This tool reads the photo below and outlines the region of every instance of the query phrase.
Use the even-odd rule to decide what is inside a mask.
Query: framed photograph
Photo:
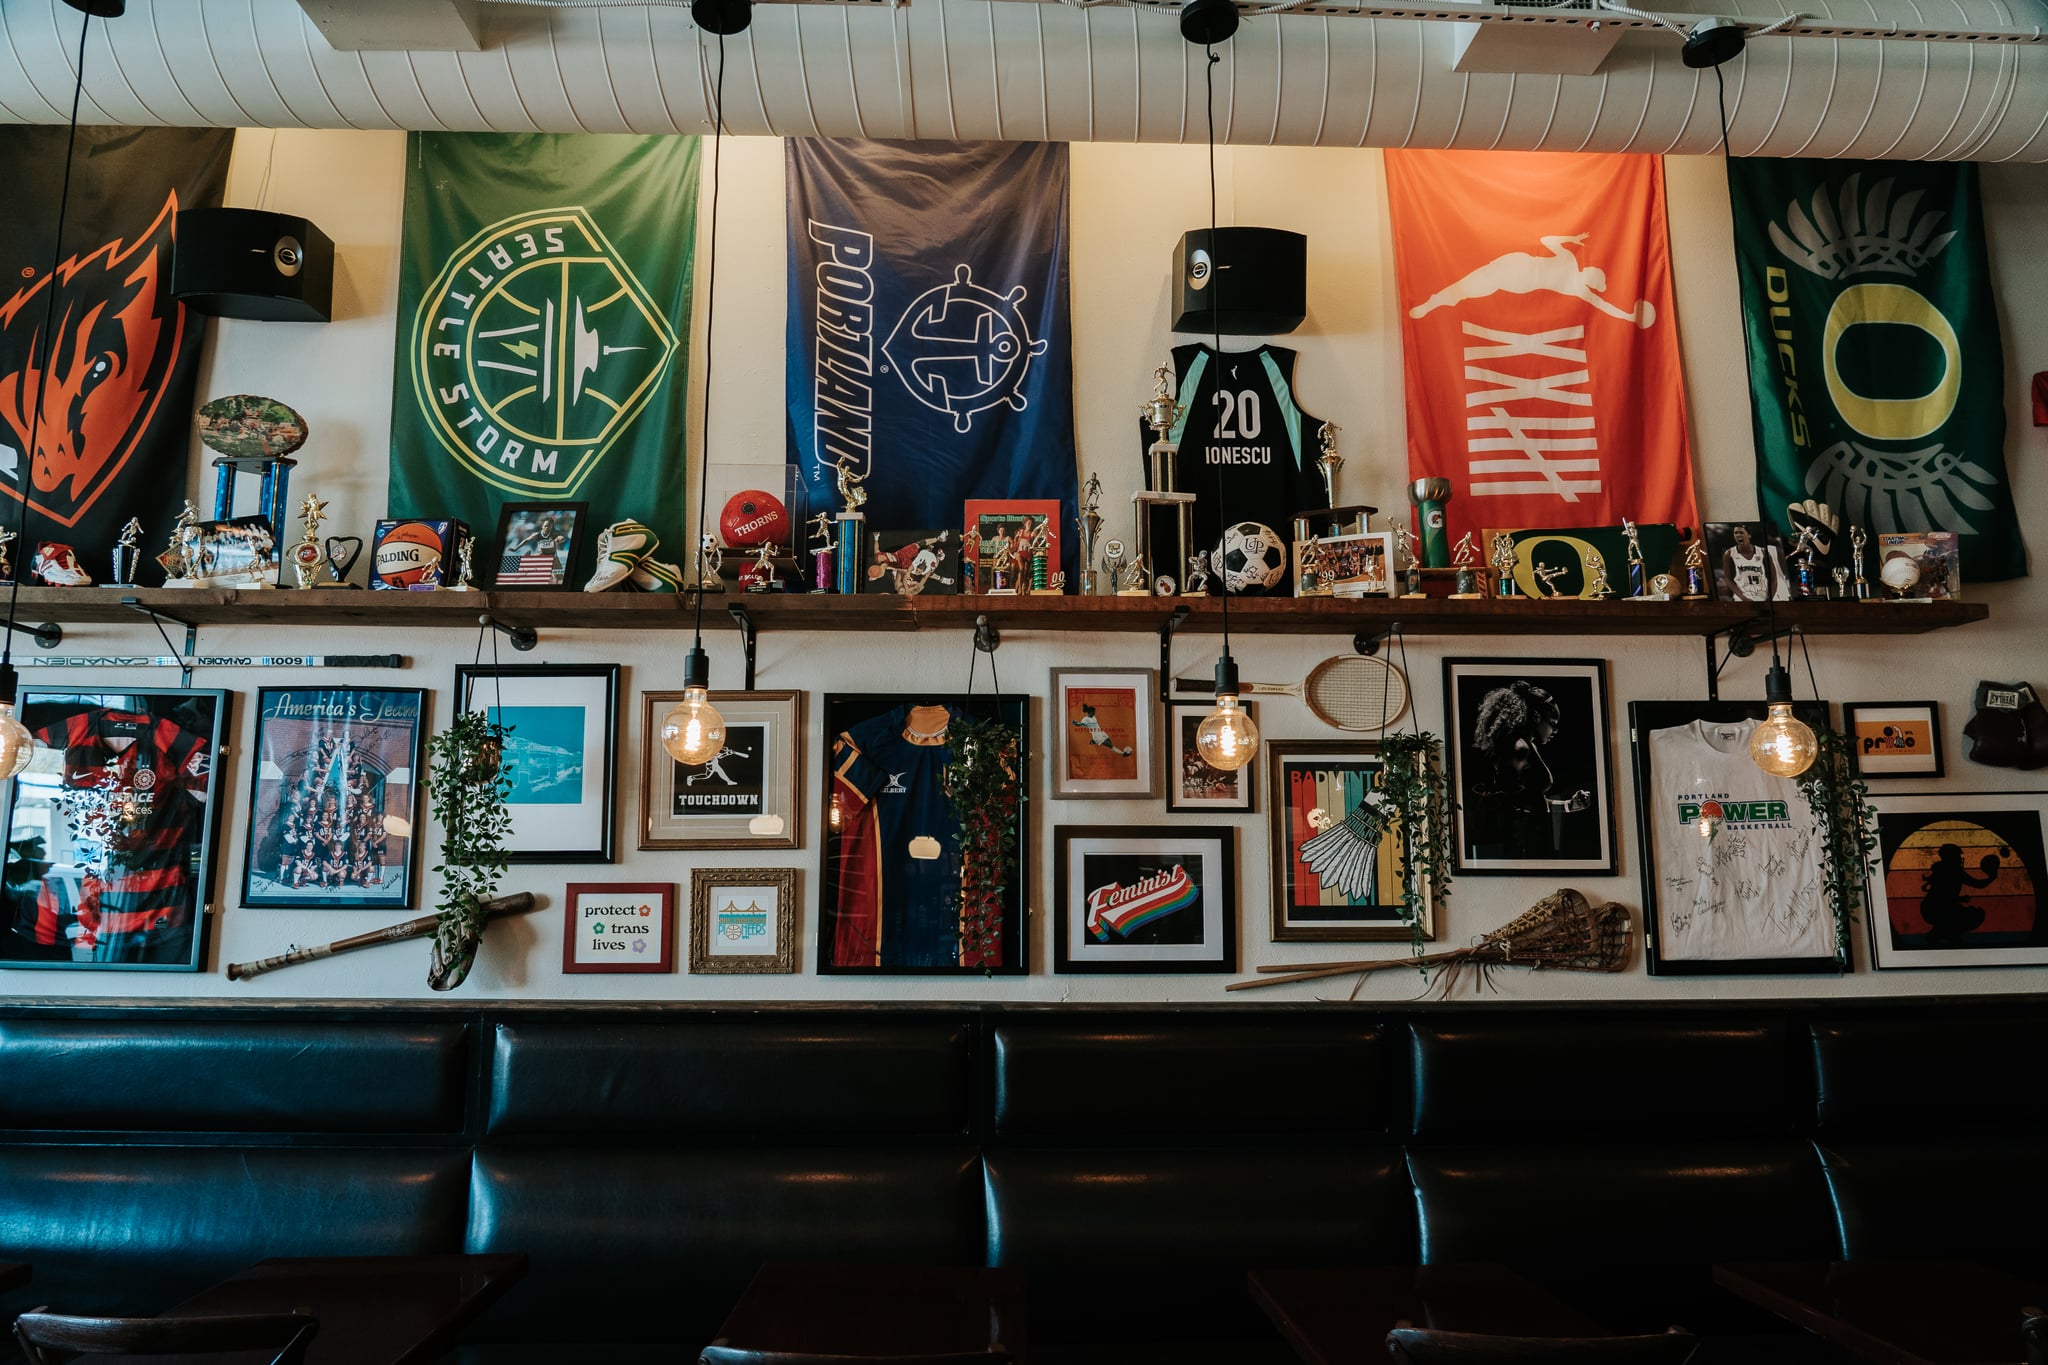
[[[1870,879],[1870,924],[1873,962],[1878,969],[2048,965],[2048,857],[2044,857],[2044,815],[2048,815],[2048,793],[1882,794],[1869,798],[1877,814],[1878,848]]]
[[[1959,535],[1949,531],[1880,533],[1877,537],[1877,578],[1882,595],[1888,600],[1954,600],[1961,595]]]
[[[1835,920],[1822,882],[1816,820],[1796,782],[1758,769],[1748,750],[1753,730],[1767,713],[1764,702],[1631,702],[1647,960],[1652,975],[1840,973]],[[1795,703],[1794,715],[1816,728],[1829,722],[1826,703]]]
[[[932,531],[877,531],[870,538],[870,555],[860,583],[860,592],[909,596],[955,594],[962,591],[961,546],[955,532],[947,529]]]
[[[995,559],[997,540],[1009,539],[1016,553],[1021,583],[1012,584],[1021,592],[1029,590],[1029,538],[1042,521],[1046,527],[1048,572],[1058,572],[1061,566],[1063,513],[1058,499],[968,499],[964,505],[964,528],[977,536],[976,564],[965,566],[963,570],[973,581],[961,590],[987,593],[993,582],[989,566]]]
[[[1054,669],[1051,676],[1053,798],[1149,799],[1158,797],[1157,674],[1150,670],[1109,671]]]
[[[1934,701],[1881,703],[1846,703],[1842,705],[1843,731],[1849,742],[1852,768],[1864,778],[1920,777],[1939,778],[1945,775],[1938,706]]]
[[[414,906],[415,830],[420,822],[427,694],[418,688],[263,688],[258,693],[241,904],[254,908],[392,909]]]
[[[490,588],[557,589],[571,586],[572,568],[587,532],[589,514],[586,502],[510,502],[501,507]]]
[[[1236,971],[1235,829],[1229,826],[1079,827],[1055,827],[1055,970],[1060,973],[1148,974],[1227,973]]]
[[[1272,884],[1272,940],[1277,941],[1408,941],[1412,935],[1403,914],[1400,880],[1401,833],[1389,830],[1371,849],[1360,849],[1364,840],[1344,822],[1378,784],[1382,767],[1378,741],[1269,741]],[[1421,925],[1423,939],[1436,939],[1433,896],[1426,896]]]
[[[667,883],[572,883],[566,887],[562,970],[569,974],[598,973],[666,973],[674,971],[674,885]]]
[[[1214,707],[1210,702],[1169,706],[1168,715],[1169,732],[1166,809],[1171,812],[1247,812],[1253,809],[1253,763],[1232,773],[1212,767],[1202,756],[1196,744],[1196,731]],[[1256,704],[1245,700],[1241,709],[1256,723]]]
[[[1311,569],[1309,542],[1298,539],[1292,547],[1294,581],[1297,596],[1331,596],[1345,598],[1399,595],[1394,566],[1396,559],[1393,533],[1368,531],[1314,537],[1313,585],[1309,585],[1305,573]]]
[[[267,517],[251,515],[221,520],[197,522],[177,530],[173,547],[158,555],[158,561],[166,570],[167,580],[180,586],[264,588],[280,582],[280,569],[273,530]]]
[[[1550,874],[1556,872],[1614,874],[1616,865],[1606,667],[1603,660],[1447,658],[1444,662],[1446,780],[1453,795],[1457,871],[1467,875]]]
[[[511,863],[613,862],[614,752],[616,745],[616,704],[621,670],[618,665],[542,665],[457,665],[455,684],[456,706],[484,710],[489,718],[510,727],[503,754],[513,790],[508,800],[513,825],[505,846]]]
[[[824,749],[821,758],[827,815],[823,841],[817,952],[820,974],[1022,975],[1028,971],[1030,852],[1026,800],[1030,767],[1027,696],[921,693],[826,695],[823,704]],[[960,729],[997,722],[1015,734],[1015,756],[990,783],[981,809],[960,810],[950,778]],[[1001,879],[999,899],[972,896],[993,869],[965,855],[1003,838],[1010,842],[1012,865]]]
[[[799,870],[791,868],[698,869],[691,872],[690,969],[692,973],[795,973],[795,919]]]
[[[6,932],[0,939],[0,966],[198,971],[205,952],[204,918],[212,890],[219,825],[219,788],[213,781],[215,764],[230,733],[230,693],[222,690],[137,688],[68,689],[23,686],[17,716],[38,742],[29,767],[7,785]]]
[[[805,693],[799,691],[713,692],[709,696],[727,723],[727,738],[719,754],[701,766],[678,763],[660,746],[660,723],[683,697],[680,691],[643,693],[639,849],[785,849],[802,847],[804,827],[804,782],[802,760],[805,731]]]
[[[1713,593],[1716,600],[1757,602],[1791,600],[1791,590],[1784,560],[1784,547],[1776,527],[1767,522],[1705,523],[1706,550],[1713,581]]]

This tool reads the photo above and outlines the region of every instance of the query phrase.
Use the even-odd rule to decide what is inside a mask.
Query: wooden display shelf
[[[144,623],[148,618],[123,598],[195,626],[356,626],[473,629],[485,613],[508,625],[553,629],[688,629],[696,600],[689,594],[586,594],[574,591],[406,592],[23,587],[17,619],[22,623]],[[1750,603],[1675,602],[1406,599],[1250,599],[1232,599],[1230,624],[1249,633],[1335,635],[1383,632],[1396,625],[1411,636],[1541,634],[1707,636],[1745,626],[1759,632],[1766,614]],[[709,628],[733,628],[728,604],[740,603],[759,631],[869,632],[972,628],[978,616],[1007,631],[1157,632],[1182,608],[1188,613],[1179,631],[1212,633],[1221,628],[1220,599],[838,595],[725,593],[706,597],[704,619]],[[1985,620],[1989,609],[1979,602],[1904,603],[1778,603],[1777,624],[1815,634],[1916,634]]]

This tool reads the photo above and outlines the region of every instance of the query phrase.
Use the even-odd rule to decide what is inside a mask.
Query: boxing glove
[[[2031,688],[2023,683],[2010,684],[1979,680],[1974,697],[1975,712],[1962,731],[1970,741],[1969,759],[1989,766],[2026,767],[2028,738],[2022,707],[2032,698]]]
[[[2020,689],[2022,695],[2021,714],[2025,737],[2024,754],[2019,766],[2024,769],[2033,769],[2048,765],[2048,709],[2044,707],[2035,690],[2029,685],[2023,684]]]

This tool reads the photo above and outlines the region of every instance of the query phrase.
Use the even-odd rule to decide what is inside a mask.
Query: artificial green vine
[[[1878,844],[1874,812],[1868,804],[1868,788],[1855,769],[1848,739],[1828,726],[1815,728],[1818,754],[1797,785],[1814,813],[1821,874],[1837,927],[1837,957],[1846,970],[1850,962],[1850,929],[1866,891],[1868,872]]]
[[[1410,926],[1412,953],[1419,958],[1424,951],[1423,923],[1430,898],[1440,905],[1448,899],[1453,867],[1451,805],[1441,765],[1441,745],[1433,733],[1392,733],[1381,741],[1382,767],[1378,782],[1382,808],[1390,814],[1390,826],[1400,831],[1399,864],[1402,916]]]
[[[433,869],[442,879],[429,984],[434,990],[454,989],[464,981],[474,963],[483,930],[482,904],[494,894],[508,863],[503,844],[512,824],[507,802],[511,793],[510,764],[503,760],[504,743],[512,729],[491,720],[484,710],[467,710],[429,741],[429,780],[433,813],[443,829],[442,861]]]
[[[980,965],[989,976],[1001,945],[1009,887],[1016,874],[1020,783],[1017,775],[1018,735],[1015,727],[997,718],[977,722],[955,715],[948,728],[946,739],[952,753],[944,775],[944,788],[954,807],[959,828],[957,853],[960,869],[960,965]]]

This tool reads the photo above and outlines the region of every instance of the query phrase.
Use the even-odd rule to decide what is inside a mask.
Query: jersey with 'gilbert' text
[[[905,705],[853,726],[835,738],[833,749],[833,795],[841,811],[837,855],[838,891],[831,954],[832,965],[840,967],[950,967],[960,963],[960,825],[942,779],[953,754],[949,744],[916,744],[904,733],[912,707]],[[911,841],[921,838],[936,840],[936,858],[912,857]]]
[[[1174,491],[1194,494],[1193,531],[1195,547],[1214,548],[1226,526],[1249,520],[1269,526],[1285,544],[1292,541],[1292,518],[1298,513],[1331,505],[1316,463],[1324,421],[1301,411],[1292,392],[1293,351],[1268,345],[1241,352],[1218,352],[1206,344],[1190,344],[1172,351],[1183,415],[1166,437],[1180,447],[1174,458]],[[1154,439],[1150,428],[1141,422],[1141,455]]]

